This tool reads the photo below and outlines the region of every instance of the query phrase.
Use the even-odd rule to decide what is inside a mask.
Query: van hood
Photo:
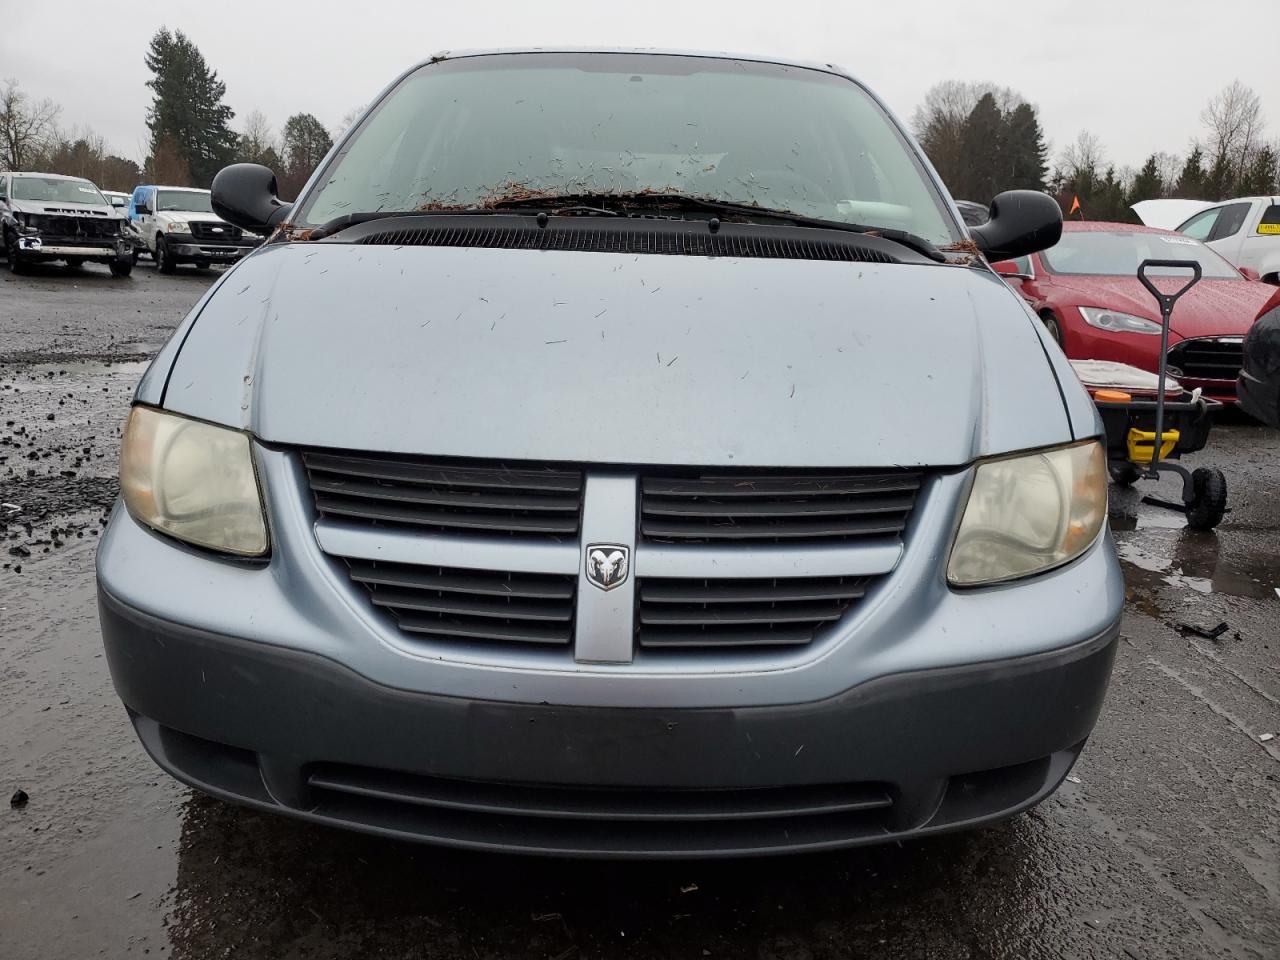
[[[466,457],[609,463],[817,467],[963,464],[981,456],[1072,440],[1063,397],[1032,317],[996,274],[965,267],[432,247],[363,246],[324,242],[268,245],[229,271],[176,336],[180,341],[162,403],[177,412],[249,430],[267,443]]]
[[[183,223],[204,222],[222,224],[227,223],[216,214],[209,212],[167,210],[160,212],[157,216],[163,218],[169,222],[179,222]]]

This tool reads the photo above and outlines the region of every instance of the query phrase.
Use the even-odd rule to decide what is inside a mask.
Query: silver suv
[[[987,223],[967,232],[938,179],[902,127],[863,85],[829,67],[678,53],[497,52],[435,57],[396,79],[324,161],[292,207],[277,200],[271,170],[242,164],[215,180],[212,206],[227,220],[271,238],[212,287],[142,377],[122,444],[122,494],[97,557],[102,631],[113,678],[143,745],[166,771],[209,794],[316,822],[458,846],[592,856],[736,855],[847,846],[983,824],[1029,808],[1056,789],[1084,745],[1104,700],[1124,592],[1106,522],[1106,473],[1097,414],[1055,344],[980,255],[1004,260],[1054,243],[1062,226],[1056,203],[1034,192],[1001,195]]]

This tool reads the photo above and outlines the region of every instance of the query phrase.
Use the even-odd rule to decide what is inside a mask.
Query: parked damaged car
[[[1237,384],[1241,407],[1252,415],[1273,427],[1280,428],[1280,289],[1276,291],[1263,307],[1256,321],[1246,335],[1243,348],[1243,367]]]
[[[1237,269],[1200,241],[1168,231],[1130,224],[1068,221],[1061,240],[1053,248],[994,266],[1024,297],[1071,359],[1119,361],[1154,373],[1159,367],[1161,320],[1158,304],[1137,278],[1138,267],[1146,259],[1196,260],[1201,266],[1202,280],[1179,300],[1169,336],[1168,371],[1188,389],[1200,388],[1207,397],[1226,403],[1236,402],[1236,383],[1242,367],[1244,337],[1274,288],[1259,282],[1256,275]]]
[[[60,260],[73,269],[88,261],[106,264],[114,277],[127,277],[133,268],[132,244],[127,232],[126,221],[90,181],[65,175],[21,172],[2,172],[0,176],[0,235],[9,270],[22,274],[30,264]]]
[[[1052,198],[1024,191],[996,197],[987,223],[966,231],[940,181],[901,125],[865,86],[832,67],[713,55],[538,51],[435,56],[396,79],[337,145],[291,206],[278,200],[271,170],[236,164],[214,179],[213,209],[272,240],[225,275],[183,322],[141,379],[123,437],[120,500],[97,553],[101,628],[114,684],[147,751],[172,776],[218,797],[319,823],[463,847],[566,855],[664,857],[778,853],[882,842],[991,823],[1043,801],[1066,777],[1098,718],[1116,646],[1125,586],[1106,524],[1107,473],[1097,409],[1035,315],[972,248],[1005,260],[1055,243],[1062,215]]]

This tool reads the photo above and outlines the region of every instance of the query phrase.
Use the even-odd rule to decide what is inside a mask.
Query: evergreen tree
[[[1163,185],[1159,168],[1159,162],[1157,157],[1154,153],[1148,159],[1135,178],[1128,199],[1130,204],[1152,199],[1159,199],[1163,194]]]
[[[1183,199],[1204,199],[1206,175],[1203,162],[1204,158],[1202,149],[1197,145],[1193,149],[1184,163],[1175,186],[1174,193],[1176,197]]]
[[[1047,151],[1042,130],[1034,107],[1026,103],[1021,103],[1005,117],[1005,130],[1003,139],[1007,156],[1006,169],[1002,170],[1003,179],[997,184],[997,192],[1009,189],[1023,189],[1042,190],[1046,189],[1047,167]]]
[[[1235,179],[1230,158],[1225,155],[1219,155],[1209,170],[1204,183],[1204,199],[1212,201],[1220,200],[1235,195]]]
[[[961,194],[964,198],[988,204],[1003,187],[1003,173],[1008,167],[1005,157],[1005,118],[992,95],[988,93],[982,96],[966,119],[962,138],[964,163],[960,178],[962,185]]]
[[[287,119],[283,132],[283,174],[280,178],[279,186],[282,196],[295,197],[311,174],[333,145],[327,130],[314,115],[307,113],[298,113]]]
[[[1276,193],[1280,188],[1280,163],[1274,150],[1270,147],[1264,146],[1255,153],[1238,187],[1240,195],[1247,196],[1268,195]]]
[[[154,75],[147,83],[154,93],[147,120],[151,135],[151,152],[153,156],[167,144],[177,151],[196,185],[207,187],[220,168],[233,161],[237,145],[237,136],[228,125],[235,112],[222,101],[226,87],[209,67],[197,47],[180,31],[171,32],[162,27],[152,39],[144,61]]]

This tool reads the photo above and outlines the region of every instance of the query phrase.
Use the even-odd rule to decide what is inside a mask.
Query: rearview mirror
[[[223,168],[214,178],[211,191],[211,202],[214,212],[223,219],[250,232],[267,235],[286,220],[293,205],[279,200],[276,176],[268,167],[250,163],[239,163]]]
[[[990,262],[1010,260],[1049,248],[1059,241],[1062,231],[1062,212],[1057,202],[1048,195],[1033,190],[1014,190],[999,194],[992,202],[990,208],[990,219],[987,223],[969,228],[978,248]]]

